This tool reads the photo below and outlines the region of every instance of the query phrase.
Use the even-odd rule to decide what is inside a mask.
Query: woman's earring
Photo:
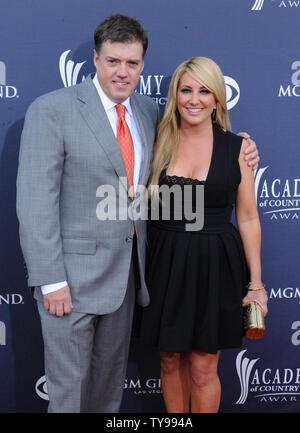
[[[216,109],[213,109],[212,116],[211,114],[212,122],[215,123],[216,123]]]

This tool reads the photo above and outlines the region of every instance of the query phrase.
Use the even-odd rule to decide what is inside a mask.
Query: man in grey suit
[[[125,191],[128,207],[134,208],[134,200],[128,196],[120,179],[126,179],[126,170],[116,135],[117,118],[115,105],[122,102],[126,108],[125,118],[131,132],[135,152],[134,184],[145,185],[149,176],[152,148],[159,119],[158,106],[149,98],[133,93],[144,65],[144,57],[148,43],[145,31],[137,21],[127,17],[116,15],[105,20],[95,31],[94,61],[97,73],[93,79],[90,75],[83,83],[39,97],[28,110],[22,135],[17,186],[17,210],[20,223],[20,239],[29,277],[28,286],[34,286],[41,320],[45,349],[45,365],[49,399],[49,412],[118,412],[124,384],[135,297],[141,306],[148,305],[149,298],[144,279],[146,236],[145,221],[137,220],[134,225],[131,219],[100,221],[96,213],[99,200],[96,195],[99,186],[108,184],[116,190],[117,198]]]
[[[34,287],[42,326],[45,354],[45,367],[49,398],[49,412],[119,412],[125,376],[135,301],[143,307],[150,302],[144,278],[146,237],[145,222],[141,220],[121,219],[100,220],[97,213],[99,186],[110,185],[116,193],[117,202],[125,191],[125,207],[134,209],[136,199],[127,194],[127,175],[125,164],[117,138],[116,126],[118,119],[116,104],[122,103],[126,108],[125,120],[128,125],[134,146],[134,186],[146,184],[150,173],[152,148],[159,119],[159,109],[150,98],[133,93],[144,65],[144,57],[148,42],[145,31],[136,20],[119,14],[105,19],[97,28],[94,35],[95,42],[94,61],[97,73],[76,86],[52,92],[37,99],[28,110],[22,135],[17,186],[17,211],[20,224],[20,240],[29,276],[28,285]],[[254,160],[257,156],[256,146],[252,144]]]

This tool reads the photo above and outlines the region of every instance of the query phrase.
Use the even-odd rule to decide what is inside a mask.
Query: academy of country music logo
[[[82,67],[86,62],[87,61],[84,61],[80,63],[76,63],[72,60],[67,61],[67,57],[71,50],[67,50],[62,53],[59,60],[59,69],[61,77],[64,87],[69,87],[74,85],[78,83],[78,79],[79,73]],[[80,81],[84,81],[85,77],[86,76],[82,76]]]
[[[251,10],[254,11],[261,11],[263,8],[264,4],[269,3],[273,6],[275,6],[281,8],[296,8],[300,7],[300,0],[254,0],[253,6],[252,6]]]
[[[272,171],[269,166],[256,169],[255,176],[255,190],[257,206],[265,217],[272,221],[300,221],[300,178],[280,177],[271,177]]]
[[[298,60],[297,60],[292,63],[290,68],[291,72],[290,81],[289,83],[280,84],[278,95],[278,97],[300,97],[300,61]]]
[[[159,74],[148,75],[146,76],[140,75],[139,83],[136,89],[138,93],[152,97],[158,105],[164,107],[167,100],[167,95],[170,78],[171,77]],[[59,68],[60,74],[64,87],[69,87],[85,80],[86,77],[82,74],[81,70],[86,61],[75,63],[73,60],[67,59],[71,51],[72,50],[66,50],[61,55],[59,61]],[[224,76],[226,91],[227,107],[229,111],[238,103],[240,96],[240,88],[236,80],[229,76]]]
[[[261,10],[263,6],[264,2],[264,0],[255,0],[255,3],[253,5],[251,10],[256,11]]]
[[[300,368],[277,368],[271,367],[263,368],[260,362],[260,358],[251,359],[245,356],[247,350],[243,350],[237,355],[236,362],[236,370],[240,384],[240,393],[239,397],[235,403],[237,405],[244,405],[248,399],[255,398],[260,403],[280,403],[281,405],[284,403],[291,403],[300,400]]]
[[[5,99],[9,100],[10,99],[19,98],[18,91],[16,87],[7,83],[7,77],[6,64],[2,61],[0,61],[0,99]]]

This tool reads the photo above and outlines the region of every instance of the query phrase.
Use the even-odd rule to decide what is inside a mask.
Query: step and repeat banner
[[[245,340],[242,348],[222,352],[220,362],[220,376],[222,384],[221,413],[300,412],[300,293],[299,282],[300,172],[299,106],[300,102],[300,1],[275,0],[99,0],[0,0],[1,19],[0,34],[0,232],[0,412],[46,412],[48,399],[43,360],[43,345],[37,309],[26,284],[20,247],[15,206],[17,169],[20,137],[27,108],[36,97],[55,89],[70,86],[80,82],[93,70],[93,33],[98,23],[112,13],[122,13],[139,19],[147,31],[150,41],[144,68],[136,91],[154,99],[163,113],[171,74],[180,62],[194,56],[212,57],[222,68],[227,86],[227,101],[234,132],[247,131],[257,143],[261,159],[256,174],[256,194],[262,229],[262,269],[269,296],[269,314],[266,321],[267,335],[260,341]],[[164,412],[160,380],[158,353],[154,348],[143,347],[133,338],[124,390],[123,412]]]

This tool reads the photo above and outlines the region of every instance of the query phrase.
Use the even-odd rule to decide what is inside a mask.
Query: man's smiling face
[[[139,77],[144,67],[143,52],[143,48],[142,43],[137,41],[128,43],[107,41],[102,43],[99,54],[94,50],[94,63],[96,68],[98,80],[103,90],[110,99],[117,103],[121,103],[127,99],[134,91],[138,83]]]

